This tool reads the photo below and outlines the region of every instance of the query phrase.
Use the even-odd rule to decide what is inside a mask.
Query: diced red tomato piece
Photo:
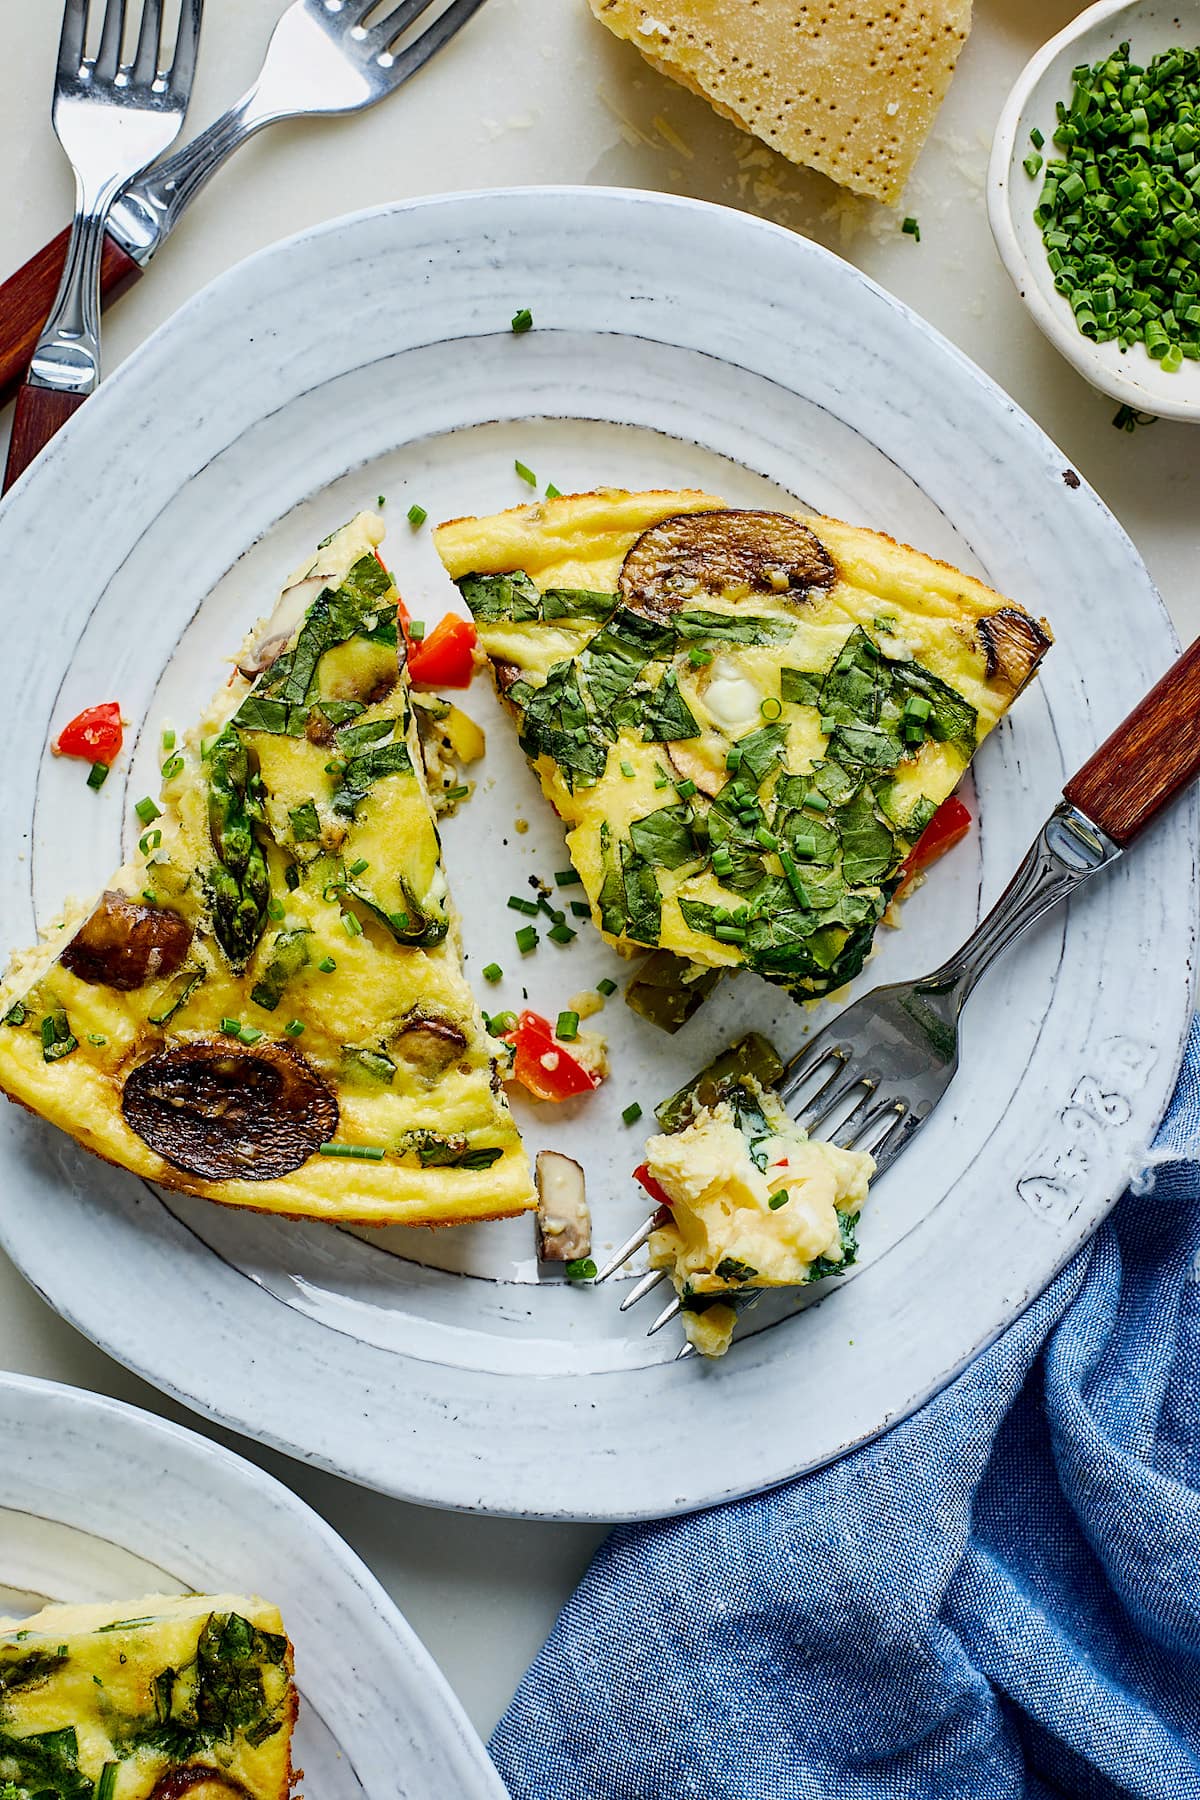
[[[470,685],[475,670],[474,655],[477,633],[474,623],[454,615],[446,615],[427,638],[417,641],[409,640],[408,659],[409,674],[415,684],[439,688],[464,688]]]
[[[939,808],[903,863],[901,873],[901,889],[958,844],[969,831],[972,821],[967,807],[957,796],[951,795]]]
[[[634,1170],[634,1178],[658,1206],[669,1211],[671,1207],[671,1201],[664,1188],[649,1172],[648,1164],[643,1163]]]
[[[601,1078],[576,1059],[556,1037],[549,1021],[531,1010],[524,1010],[519,1014],[517,1027],[505,1038],[515,1049],[512,1075],[534,1098],[558,1102],[591,1091],[600,1085]]]
[[[123,727],[119,703],[109,702],[90,707],[81,712],[64,727],[52,744],[53,751],[57,754],[75,757],[94,763],[112,764],[120,752],[123,742]]]

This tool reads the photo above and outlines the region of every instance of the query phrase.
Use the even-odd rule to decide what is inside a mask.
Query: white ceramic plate
[[[10,680],[0,825],[24,859],[6,861],[0,895],[3,940],[23,944],[69,892],[101,883],[131,832],[131,801],[156,786],[160,725],[186,721],[220,678],[222,659],[295,561],[357,506],[388,496],[389,553],[413,612],[430,620],[455,598],[424,531],[405,523],[413,500],[435,519],[527,500],[515,457],[564,489],[701,482],[736,503],[803,503],[886,529],[968,566],[1052,619],[1059,641],[1040,680],[978,758],[980,830],[931,879],[868,972],[871,981],[931,967],[997,895],[1071,771],[1172,658],[1174,637],[1145,571],[1118,525],[1031,422],[942,339],[846,264],[786,232],[732,212],[635,193],[553,190],[452,197],[337,221],[258,256],[200,296],[107,383],[0,509]],[[798,1318],[792,1296],[761,1307],[720,1365],[672,1362],[680,1339],[617,1313],[618,1286],[582,1292],[537,1272],[531,1219],[436,1234],[394,1230],[374,1238],[259,1218],[151,1190],[10,1108],[0,1111],[3,1243],[36,1287],[105,1349],[207,1415],[359,1481],[425,1503],[545,1516],[634,1517],[698,1506],[775,1482],[877,1432],[932,1393],[1023,1308],[1100,1220],[1135,1164],[1169,1095],[1191,1002],[1195,803],[1187,801],[1066,916],[1057,916],[989,978],[967,1011],[963,1070],[942,1110],[870,1201],[855,1275]],[[519,962],[506,895],[566,864],[562,839],[482,683],[469,696],[491,742],[481,791],[445,836],[473,971],[495,958],[508,972],[490,1007],[530,1001],[551,1014],[618,963],[592,932]],[[643,1136],[619,1121],[634,1096],[647,1113],[735,1032],[756,1024],[792,1050],[815,1021],[755,979],[728,983],[674,1040],[609,1003],[613,1079],[585,1105],[523,1110],[529,1144],[568,1147],[587,1164],[599,1251],[624,1239],[645,1210],[630,1177]],[[44,747],[78,706],[115,695],[144,730],[99,796]],[[508,321],[526,305],[537,329],[517,337]]]
[[[261,1593],[278,1604],[296,1650],[296,1676],[301,1702],[292,1755],[310,1800],[504,1800],[504,1787],[439,1671],[374,1578],[330,1527],[275,1480],[208,1440],[110,1399],[43,1381],[0,1373],[0,1615],[24,1616],[51,1601],[105,1601],[184,1591]]]

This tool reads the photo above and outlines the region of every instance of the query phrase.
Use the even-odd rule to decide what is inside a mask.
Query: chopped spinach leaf
[[[674,869],[697,858],[698,847],[690,825],[690,811],[686,806],[676,805],[662,808],[630,824],[630,836],[633,847],[640,857],[650,864],[668,869]]]
[[[507,621],[519,623],[537,620],[542,616],[540,592],[526,573],[518,571],[509,574],[470,574],[460,579],[456,584],[474,619],[480,623]]]
[[[358,806],[365,799],[376,782],[394,774],[413,774],[413,767],[406,741],[394,740],[369,749],[351,759],[342,772],[332,795],[332,809],[342,817],[353,817]]]
[[[318,841],[321,833],[321,827],[315,804],[312,800],[308,800],[290,811],[289,817],[292,839],[298,844]]]
[[[267,962],[259,979],[251,991],[251,999],[266,1010],[273,1011],[278,1005],[287,984],[307,966],[310,960],[310,939],[312,934],[308,927],[278,932],[269,951]]]
[[[694,738],[700,736],[700,728],[678,687],[677,675],[673,668],[667,668],[658,686],[644,703],[641,714],[643,737],[645,741],[676,741]]]
[[[780,671],[780,690],[782,700],[787,703],[819,706],[822,685],[825,678],[823,674],[806,672],[795,668],[783,667]]]
[[[717,612],[700,609],[688,609],[675,612],[672,623],[680,647],[708,642],[744,645],[761,645],[786,641],[795,635],[796,625],[794,621],[775,616]]]

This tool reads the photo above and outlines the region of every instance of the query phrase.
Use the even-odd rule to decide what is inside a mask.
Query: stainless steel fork
[[[983,973],[1021,934],[1098,872],[1112,864],[1160,811],[1200,774],[1200,642],[1195,642],[1071,780],[1001,898],[964,945],[937,970],[915,981],[875,989],[846,1009],[790,1062],[777,1086],[781,1099],[806,1130],[843,1146],[869,1150],[882,1174],[906,1148],[943,1096],[958,1066],[958,1024],[963,1007]],[[655,1214],[626,1242],[595,1279],[605,1281],[646,1243],[661,1215]],[[625,1311],[665,1279],[656,1270],[641,1278],[621,1303]],[[648,1332],[658,1331],[682,1309],[677,1297],[653,1320]]]
[[[99,381],[100,265],[108,214],[123,186],[164,152],[180,132],[191,94],[204,0],[183,0],[171,61],[163,67],[163,0],[143,0],[132,60],[121,61],[127,22],[126,0],[107,0],[96,56],[85,55],[90,0],[66,0],[55,84],[52,116],[55,131],[76,175],[76,210],[66,261],[56,300],[37,344],[18,403],[4,485],[8,487]]]
[[[343,114],[367,108],[396,90],[437,53],[477,11],[484,0],[453,0],[424,30],[405,44],[400,41],[439,0],[402,0],[384,12],[378,0],[294,0],[276,24],[260,73],[246,94],[185,146],[125,191],[112,213],[108,230],[140,268],[145,267],[195,196],[232,154],[265,126],[296,117]]]
[[[247,93],[194,139],[126,188],[110,214],[102,268],[102,297],[116,299],[149,263],[193,199],[235,151],[266,126],[292,118],[349,113],[370,106],[396,91],[442,49],[482,6],[484,0],[453,0],[419,30],[415,30],[443,0],[405,0],[388,8],[385,0],[295,0],[278,20],[259,75]],[[17,389],[61,266],[58,241],[46,245],[0,286],[0,404]]]

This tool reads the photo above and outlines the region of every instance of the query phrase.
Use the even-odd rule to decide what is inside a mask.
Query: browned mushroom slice
[[[535,1168],[538,1197],[537,1220],[539,1258],[545,1261],[567,1262],[587,1257],[591,1251],[591,1219],[587,1202],[584,1170],[577,1161],[557,1152],[544,1150],[537,1154]]]
[[[999,673],[1012,687],[1015,694],[1029,681],[1053,640],[1044,624],[1017,607],[1005,607],[979,620],[976,628],[984,653],[987,677],[993,678]]]
[[[643,533],[626,554],[618,587],[627,607],[662,622],[683,606],[708,596],[749,592],[773,596],[804,594],[814,588],[827,589],[838,579],[835,564],[815,534],[802,522],[783,514],[761,511],[716,510],[671,517]]]
[[[86,983],[127,991],[174,974],[187,958],[193,935],[191,926],[178,914],[168,909],[136,902],[118,890],[108,890],[59,959],[63,967]]]
[[[392,1047],[396,1055],[411,1067],[420,1078],[431,1083],[436,1081],[460,1058],[467,1048],[467,1037],[456,1023],[443,1017],[416,1012],[410,1014]]]
[[[129,1127],[166,1161],[182,1171],[209,1180],[269,1180],[287,1175],[307,1161],[337,1130],[340,1114],[335,1096],[303,1056],[286,1045],[265,1041],[249,1049],[228,1040],[199,1039],[158,1052],[132,1070],[124,1085],[121,1110]]]
[[[710,797],[715,796],[730,778],[725,762],[726,743],[721,741],[719,756],[705,740],[673,740],[663,746],[668,760],[681,780],[692,780],[699,791]]]
[[[510,661],[500,660],[493,660],[492,669],[494,680],[500,697],[505,698],[514,684],[522,679],[522,672],[518,665]]]
[[[251,1793],[242,1782],[227,1772],[210,1766],[192,1764],[167,1771],[157,1782],[148,1800],[188,1800],[227,1800],[230,1794],[253,1800]]]

